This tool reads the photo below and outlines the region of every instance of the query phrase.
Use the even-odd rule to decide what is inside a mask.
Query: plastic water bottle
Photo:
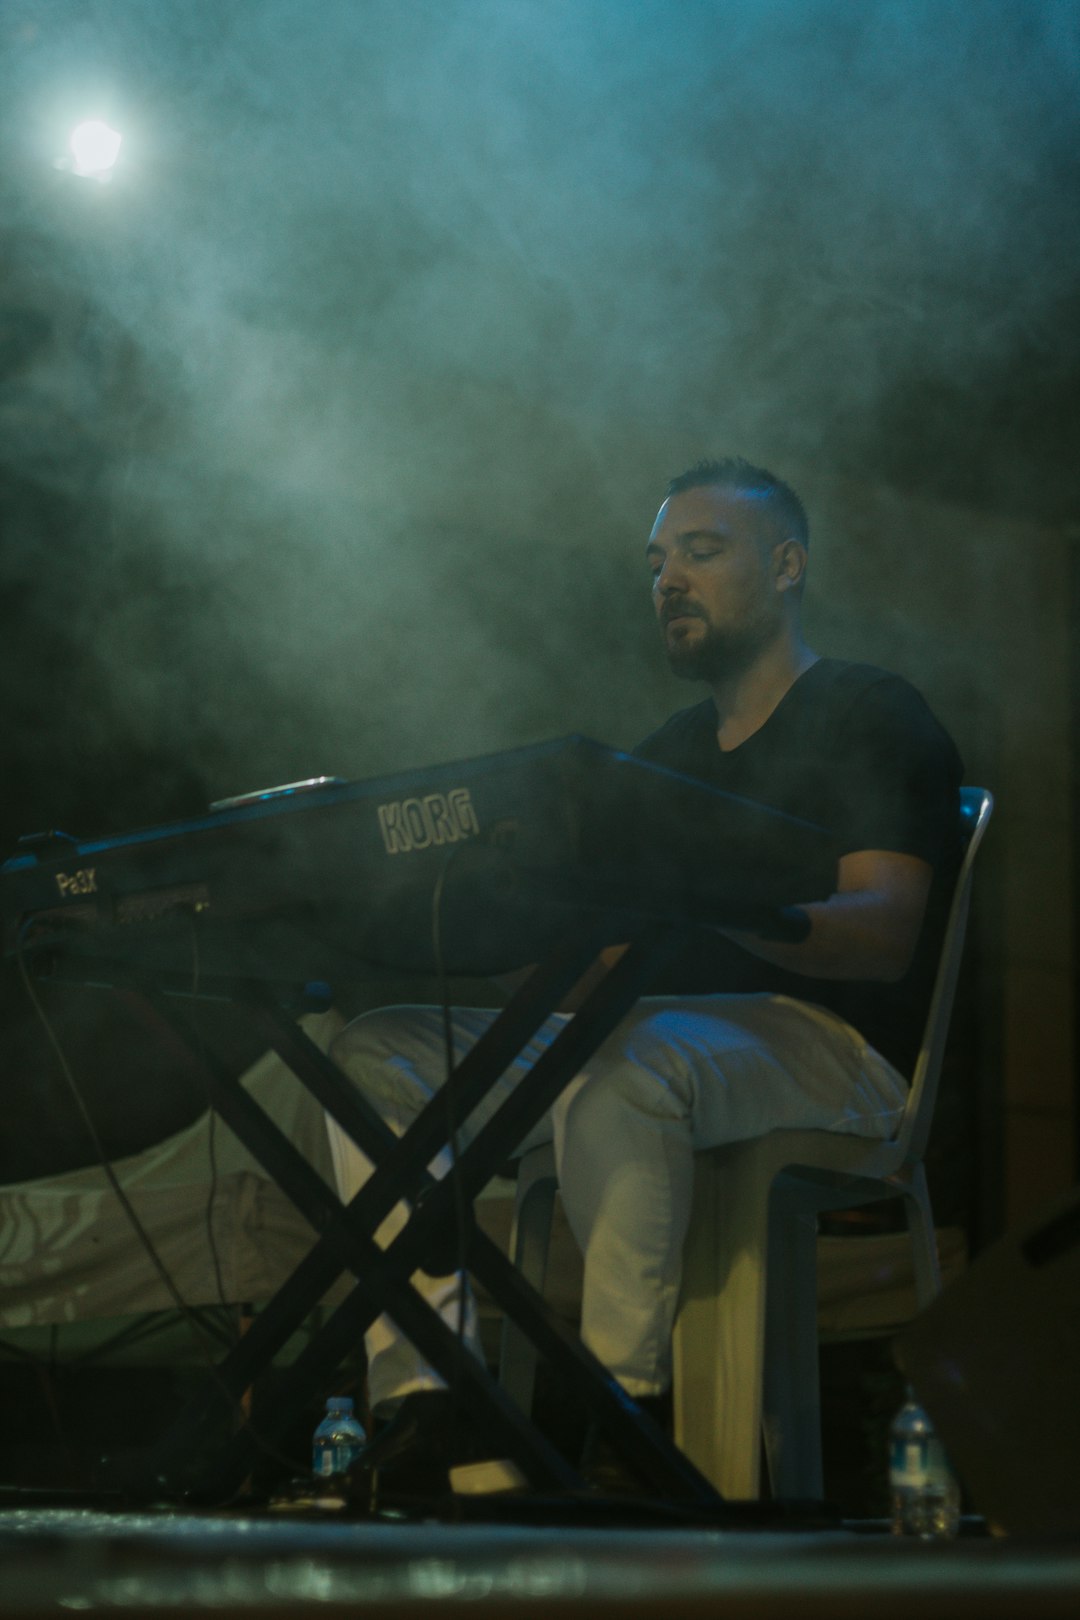
[[[926,1540],[951,1538],[957,1534],[960,1514],[960,1495],[957,1483],[949,1467],[943,1447],[928,1416],[915,1399],[909,1387],[906,1400],[896,1417],[890,1430],[890,1486],[892,1506],[892,1533]]]
[[[354,1415],[354,1400],[350,1397],[332,1397],[327,1400],[326,1415],[315,1430],[313,1438],[313,1473],[318,1478],[326,1478],[335,1474],[344,1474],[366,1443],[365,1431]]]

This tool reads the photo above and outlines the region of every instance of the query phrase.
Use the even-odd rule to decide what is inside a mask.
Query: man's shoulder
[[[822,752],[849,768],[857,768],[860,762],[883,779],[902,771],[931,769],[959,784],[964,770],[955,742],[916,685],[903,676],[876,666],[835,660],[821,660],[833,667],[823,671],[823,684],[831,689],[821,717]]]
[[[818,692],[830,693],[839,701],[853,702],[869,693],[904,692],[920,697],[918,690],[911,682],[901,675],[872,664],[822,656],[810,669]]]
[[[842,728],[848,720],[856,723],[864,719],[871,722],[875,716],[880,720],[890,716],[943,730],[920,689],[905,676],[872,664],[822,657],[809,673],[815,678],[807,692],[808,699],[829,709],[834,723]]]
[[[701,745],[702,740],[715,740],[716,722],[715,708],[710,697],[678,711],[633,747],[632,752],[639,757],[659,763],[668,763],[674,755],[680,757],[688,750]]]

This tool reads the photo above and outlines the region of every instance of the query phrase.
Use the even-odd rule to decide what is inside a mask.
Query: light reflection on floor
[[[877,1620],[916,1600],[925,1616],[927,1599],[982,1604],[984,1612],[998,1614],[1009,1600],[1035,1614],[1080,1611],[1080,1544],[1055,1548],[979,1539],[928,1547],[845,1531],[807,1533],[706,1530],[582,1529],[419,1523],[395,1525],[155,1512],[109,1514],[91,1510],[12,1509],[0,1512],[0,1614],[101,1610],[136,1612],[278,1610],[284,1615],[338,1607],[404,1611],[414,1604],[482,1605],[487,1613],[517,1607],[570,1613],[609,1605],[612,1612],[688,1613],[705,1602],[714,1614],[745,1613],[747,1600],[764,1615],[816,1597],[834,1602],[870,1600]]]

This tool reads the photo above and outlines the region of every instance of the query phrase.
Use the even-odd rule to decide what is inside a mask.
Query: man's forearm
[[[896,982],[908,972],[922,925],[932,878],[932,868],[920,858],[890,851],[866,850],[842,856],[838,864],[837,891],[829,899],[800,906],[811,922],[808,938],[796,944],[768,940],[739,931],[730,931],[728,936],[745,950],[790,972],[823,979]]]
[[[799,906],[810,920],[809,936],[797,943],[770,940],[740,931],[725,931],[728,937],[745,950],[790,972],[822,979],[896,981],[903,977],[910,965],[914,941],[906,930],[896,930],[893,908],[885,897],[872,893],[836,894],[828,900]]]

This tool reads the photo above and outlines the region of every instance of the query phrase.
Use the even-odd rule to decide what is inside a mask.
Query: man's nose
[[[686,588],[685,572],[677,558],[668,555],[664,561],[655,579],[655,587],[658,593],[665,596],[671,594],[683,592]]]

